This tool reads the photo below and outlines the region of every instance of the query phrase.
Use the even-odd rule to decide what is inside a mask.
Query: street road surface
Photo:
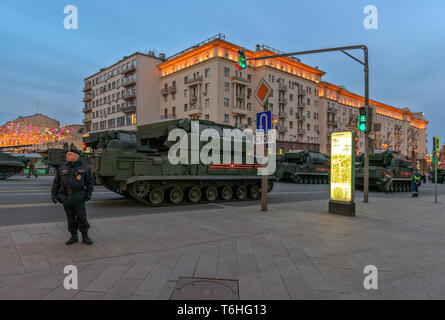
[[[14,176],[5,180],[0,180],[0,226],[65,221],[65,215],[61,204],[52,204],[50,192],[53,176],[42,176],[37,179],[33,177],[28,179],[23,176]],[[133,200],[129,200],[109,191],[102,186],[96,186],[92,199],[87,206],[88,215],[90,219],[152,214],[166,214],[177,211],[177,207],[172,206],[153,208],[142,205]],[[268,196],[269,204],[296,202],[295,208],[298,213],[298,202],[301,201],[329,199],[329,185],[321,185],[313,184],[301,185],[290,183],[276,183],[273,190]],[[236,201],[212,204],[183,205],[180,210],[185,211],[210,210],[219,206],[238,207],[257,205],[260,214],[261,201],[249,201],[237,202]],[[370,192],[370,201],[374,198],[404,198],[409,197],[410,193],[398,193],[390,194]],[[434,195],[434,184],[427,183],[420,188],[420,197],[427,195]],[[439,201],[445,200],[445,185],[439,185]],[[363,192],[356,191],[356,203],[363,200]]]

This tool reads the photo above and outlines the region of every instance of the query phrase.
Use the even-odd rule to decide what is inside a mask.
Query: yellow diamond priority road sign
[[[266,81],[264,78],[262,78],[259,83],[256,90],[255,90],[254,94],[259,103],[263,106],[268,98],[272,92],[272,88],[270,86]]]

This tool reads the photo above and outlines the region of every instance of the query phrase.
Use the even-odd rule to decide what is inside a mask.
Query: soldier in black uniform
[[[78,229],[82,234],[84,243],[88,244],[92,244],[92,240],[88,236],[89,225],[87,220],[85,202],[91,199],[94,186],[94,179],[90,169],[79,160],[80,152],[74,148],[70,148],[66,155],[66,163],[58,168],[52,187],[52,202],[63,204],[65,212],[67,216],[68,224],[68,229],[71,234],[71,238],[65,243],[68,245],[78,242]]]

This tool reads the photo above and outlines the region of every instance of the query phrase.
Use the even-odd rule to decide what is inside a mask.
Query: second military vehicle
[[[330,168],[329,163],[329,157],[326,155],[318,152],[310,151],[294,150],[296,151],[290,151],[277,160],[277,177],[281,180],[289,181],[300,184],[329,184],[329,172]]]
[[[0,180],[5,179],[21,172],[25,168],[25,164],[21,161],[13,156],[6,153],[0,150]]]
[[[261,195],[261,177],[257,171],[258,165],[236,163],[226,164],[222,163],[202,164],[172,164],[168,158],[170,147],[177,143],[168,140],[169,133],[176,129],[182,129],[188,140],[185,155],[190,160],[191,151],[200,151],[203,143],[198,141],[198,146],[191,147],[190,141],[193,135],[192,120],[186,118],[175,120],[163,120],[138,127],[136,132],[137,142],[137,151],[117,143],[110,142],[106,148],[96,150],[94,157],[94,173],[96,177],[106,188],[150,206],[175,205],[186,203],[225,201],[232,199],[242,200],[253,199],[259,199]],[[199,120],[199,132],[208,129],[215,129],[222,136],[223,129],[234,129],[230,126],[213,123],[215,122]],[[273,177],[269,181],[269,191],[273,188]],[[245,158],[246,155],[244,151],[241,157]]]
[[[400,192],[410,191],[411,185],[411,177],[415,170],[410,166],[411,162],[406,156],[394,151],[387,150],[385,151],[376,151],[374,155],[369,156],[369,189],[383,192],[386,192],[385,177],[387,171],[392,178],[393,191]],[[356,189],[363,189],[364,169],[364,156],[362,155],[356,158],[355,181],[356,185]]]

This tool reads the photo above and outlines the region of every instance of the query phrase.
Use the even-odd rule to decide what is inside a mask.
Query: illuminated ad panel
[[[353,136],[352,132],[334,132],[331,136],[331,188],[330,193],[332,201],[347,202],[353,202],[353,177],[354,159]]]

